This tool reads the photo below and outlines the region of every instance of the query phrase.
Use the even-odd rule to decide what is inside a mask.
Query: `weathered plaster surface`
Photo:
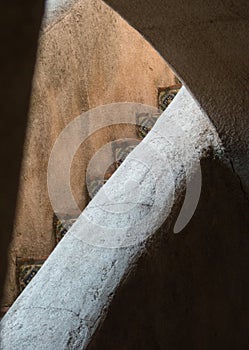
[[[98,0],[85,0],[83,1],[65,1],[47,2],[47,10],[40,39],[35,76],[34,76],[32,97],[28,127],[26,137],[14,234],[14,239],[9,260],[9,269],[5,297],[2,304],[10,305],[17,295],[15,263],[16,257],[23,258],[34,258],[47,257],[54,247],[53,222],[53,211],[48,197],[47,186],[47,169],[48,161],[54,142],[66,125],[83,112],[100,105],[116,102],[137,102],[157,106],[157,88],[174,84],[174,75],[166,63],[150,45],[134,30],[105,4]],[[109,128],[93,136],[88,142],[84,144],[75,157],[71,172],[71,182],[74,194],[83,209],[88,201],[88,196],[85,184],[85,171],[89,161],[97,149],[115,138],[123,137],[123,127],[114,129]]]
[[[175,204],[174,212],[179,211],[180,199],[184,190],[184,167],[189,178],[195,174],[197,163],[205,156],[208,149],[218,153],[220,149],[220,141],[212,125],[185,88],[181,89],[174,101],[161,117],[151,132],[129,156],[115,174],[91,202],[65,237],[51,255],[37,275],[16,301],[1,323],[1,349],[9,349],[10,342],[13,350],[46,349],[85,349],[97,328],[102,322],[118,287],[128,274],[134,271],[135,265],[149,241],[153,241],[154,235],[168,217],[172,223],[174,217],[172,210]],[[131,170],[134,181],[142,185],[138,199],[131,204],[131,198],[135,198],[134,188],[127,188],[122,192],[121,188]],[[134,163],[142,165],[134,167]]]

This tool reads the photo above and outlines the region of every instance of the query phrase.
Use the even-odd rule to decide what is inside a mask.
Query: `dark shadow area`
[[[143,1],[139,0],[128,1],[124,0],[105,0],[105,2],[115,10],[155,48],[175,71],[182,82],[188,88],[214,124],[230,157],[249,197],[249,119],[249,92],[248,88],[249,78],[248,72],[249,68],[249,0],[203,0],[175,1],[173,6],[166,0]]]
[[[203,180],[203,185],[201,197],[196,213],[184,231],[176,235],[172,233],[172,229],[168,232],[166,225],[160,229],[158,241],[150,246],[134,272],[124,283],[115,297],[104,323],[87,349],[91,350],[133,350],[214,349],[248,349],[249,345],[248,325],[249,321],[249,281],[248,277],[249,255],[249,242],[248,229],[249,225],[248,204],[241,190],[239,182],[233,172],[215,160],[208,159],[202,162]]]
[[[0,208],[1,216],[0,239],[0,299],[5,276],[7,261],[8,246],[11,239],[18,188],[20,170],[30,96],[32,80],[36,57],[38,37],[40,27],[44,9],[44,0],[35,0],[19,1],[15,0],[10,2],[6,1],[1,2],[0,7],[0,38],[1,44],[0,67],[0,75],[1,79],[0,88],[0,95],[1,99],[0,110],[1,117],[0,138],[0,156],[1,168],[0,185],[1,191]]]

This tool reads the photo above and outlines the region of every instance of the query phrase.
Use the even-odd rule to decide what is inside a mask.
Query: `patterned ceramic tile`
[[[54,218],[54,222],[53,227],[54,225],[55,240],[57,245],[63,237],[64,237],[68,230],[69,230],[76,220],[76,218],[67,218],[61,219],[59,220],[55,214]]]
[[[113,153],[115,161],[116,168],[118,168],[122,163],[128,155],[140,142],[140,140],[132,139],[127,139],[123,140],[118,140],[112,144]]]
[[[45,261],[47,259],[20,259],[17,259],[17,261],[18,281],[19,291],[22,292],[32,279],[37,273]]]
[[[148,133],[152,128],[161,114],[160,112],[154,114],[148,113],[137,113],[135,117],[136,119],[136,139],[122,139],[112,142],[112,150],[114,159],[114,163],[109,167],[105,173],[104,179],[94,178],[94,177],[87,181],[88,183],[88,189],[89,195],[92,199],[99,190],[106,182],[123,162],[128,155],[141,141]]]
[[[87,187],[90,198],[93,198],[104,184],[105,182],[104,180],[100,179],[92,179],[88,181],[88,187]]]
[[[105,179],[96,178],[92,178],[92,179],[88,181],[88,191],[91,198],[93,198],[99,190],[108,180],[118,168],[122,163],[128,155],[140,142],[140,140],[132,139],[128,139],[122,140],[123,139],[112,142],[112,149],[114,161],[114,163],[109,166],[105,173],[104,178]]]
[[[156,114],[144,113],[137,113],[136,116],[137,134],[137,136],[140,140],[144,138],[152,128],[156,122],[160,115],[160,113]]]
[[[177,84],[166,88],[159,88],[158,101],[158,107],[163,111],[166,109],[173,100],[175,96],[176,96],[182,85],[181,84]]]
[[[115,160],[115,162],[109,166],[105,173],[104,177],[104,181],[102,181],[102,185],[108,181],[108,180],[117,169],[118,168],[120,164]]]

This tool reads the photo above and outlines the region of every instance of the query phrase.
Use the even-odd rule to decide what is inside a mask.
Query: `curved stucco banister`
[[[93,199],[65,237],[56,248],[35,277],[13,305],[1,322],[1,349],[8,350],[11,343],[11,350],[74,349],[85,349],[98,326],[104,319],[107,310],[118,288],[127,275],[134,269],[134,265],[142,254],[148,241],[153,242],[153,236],[170,214],[171,221],[176,219],[175,210],[179,212],[180,198],[185,189],[184,173],[190,179],[196,172],[200,160],[205,156],[207,149],[220,150],[220,141],[212,124],[185,88],[182,88],[170,107],[165,111],[149,134],[129,156],[114,175]],[[130,207],[130,199],[134,189],[124,191],[121,205],[129,206],[132,214],[126,217],[126,222],[120,220],[120,208],[116,210],[120,186],[131,170],[134,179],[143,184],[143,189],[138,200]],[[108,199],[112,198],[113,202],[110,207]],[[117,239],[118,224],[121,228]],[[143,165],[134,168],[134,163]]]

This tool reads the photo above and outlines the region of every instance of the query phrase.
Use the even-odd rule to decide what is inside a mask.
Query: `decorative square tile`
[[[105,173],[104,177],[104,181],[102,181],[102,186],[104,185],[117,169],[119,167],[119,163],[115,160],[115,162],[109,166]]]
[[[104,180],[100,179],[96,179],[98,178],[94,179],[88,181],[88,185],[87,187],[90,198],[93,198],[104,184],[105,182]]]
[[[129,154],[140,142],[140,140],[132,139],[126,139],[122,140],[123,139],[113,142],[112,145],[113,152],[116,168],[117,169],[118,168]]]
[[[140,140],[136,139],[121,139],[112,142],[112,151],[113,153],[114,163],[110,165],[106,171],[103,179],[97,177],[95,178],[93,177],[87,181],[88,183],[88,187],[87,185],[89,196],[92,198],[96,195],[99,190],[108,180],[118,168],[122,163],[128,155],[140,142]]]
[[[22,292],[32,279],[37,273],[42,266],[46,259],[32,259],[18,258],[17,261],[18,283],[19,291]]]
[[[96,178],[98,177],[94,178],[88,179],[87,183],[88,183],[87,187],[90,198],[93,198],[97,193],[100,189],[108,180],[116,170],[118,166],[117,165],[115,161],[111,166],[109,166],[104,175],[104,179]]]
[[[162,110],[163,111],[166,109],[173,100],[179,91],[182,85],[181,84],[177,84],[177,85],[170,86],[166,88],[159,88],[158,97],[158,108]]]
[[[54,215],[53,225],[54,229],[55,237],[56,244],[58,244],[63,237],[64,237],[67,232],[71,227],[77,219],[78,218],[67,217],[69,218],[58,219],[56,215]]]
[[[149,132],[152,129],[160,115],[160,113],[156,114],[144,113],[137,113],[136,116],[137,134],[137,136],[140,140],[144,138]]]

